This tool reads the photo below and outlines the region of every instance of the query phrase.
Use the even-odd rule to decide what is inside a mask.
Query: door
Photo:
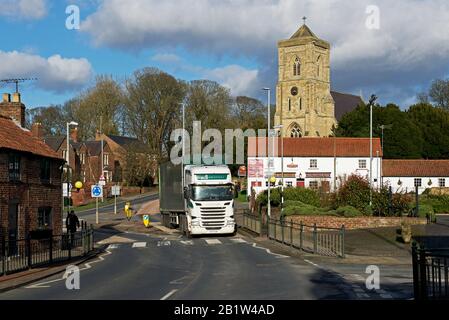
[[[328,181],[322,181],[321,185],[323,192],[327,193],[330,192],[330,182]]]
[[[12,203],[14,204],[9,204],[8,209],[8,230],[9,250],[9,254],[14,256],[17,252],[18,227],[18,219],[19,207],[18,203]]]
[[[305,186],[305,180],[303,179],[297,179],[296,186],[302,188],[306,187]]]

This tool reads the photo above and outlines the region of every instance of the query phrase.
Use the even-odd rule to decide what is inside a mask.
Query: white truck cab
[[[184,185],[184,196],[186,203],[186,219],[185,223],[182,227],[186,233],[191,235],[206,234],[231,234],[236,232],[236,226],[234,216],[234,191],[230,169],[226,166],[203,166],[187,165],[184,169],[185,176]]]

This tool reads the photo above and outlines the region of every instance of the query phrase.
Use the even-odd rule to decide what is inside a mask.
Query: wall
[[[397,192],[405,193],[408,192],[414,192],[415,188],[414,181],[415,177],[383,177],[383,181],[384,185],[391,186],[394,193]],[[449,186],[449,177],[416,177],[422,179],[422,186],[417,189],[419,194],[423,193],[426,189],[439,187],[439,178],[444,178],[446,186]],[[433,185],[429,186],[428,183],[430,179]],[[398,184],[399,180],[401,181],[401,185]]]
[[[8,228],[8,205],[15,200],[19,202],[19,229],[18,227],[19,237],[24,237],[28,231],[37,229],[38,225],[38,208],[46,206],[52,207],[52,228],[55,234],[62,232],[62,219],[61,210],[62,204],[61,173],[58,167],[62,164],[57,160],[52,161],[51,168],[51,182],[47,184],[43,184],[40,180],[40,158],[32,155],[22,155],[21,162],[21,182],[9,182],[8,173],[8,154],[4,151],[0,151],[0,216],[1,228],[3,232],[7,232]]]
[[[401,222],[405,220],[412,224],[427,224],[426,219],[418,218],[387,217],[360,217],[350,218],[326,216],[290,216],[285,219],[288,221],[292,220],[297,223],[301,222],[306,225],[312,226],[315,224],[320,227],[335,228],[341,228],[343,224],[346,230],[371,228],[388,227],[397,227],[401,226]]]

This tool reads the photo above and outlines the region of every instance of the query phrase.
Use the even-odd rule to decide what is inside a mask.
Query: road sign
[[[104,175],[102,175],[99,180],[99,185],[104,186],[106,185],[106,183]]]
[[[68,183],[63,183],[62,187],[63,191],[63,197],[71,197],[72,184],[71,183],[67,184]]]
[[[247,169],[246,166],[240,166],[238,170],[238,176],[241,177],[245,177],[247,173]]]
[[[120,186],[112,186],[111,190],[112,196],[120,196],[121,190]]]
[[[103,189],[101,185],[93,185],[91,188],[91,197],[94,198],[102,198],[103,196]]]

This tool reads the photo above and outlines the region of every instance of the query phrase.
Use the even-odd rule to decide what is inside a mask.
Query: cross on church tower
[[[306,16],[305,16],[301,19],[303,19],[303,23],[305,26],[307,18]]]

